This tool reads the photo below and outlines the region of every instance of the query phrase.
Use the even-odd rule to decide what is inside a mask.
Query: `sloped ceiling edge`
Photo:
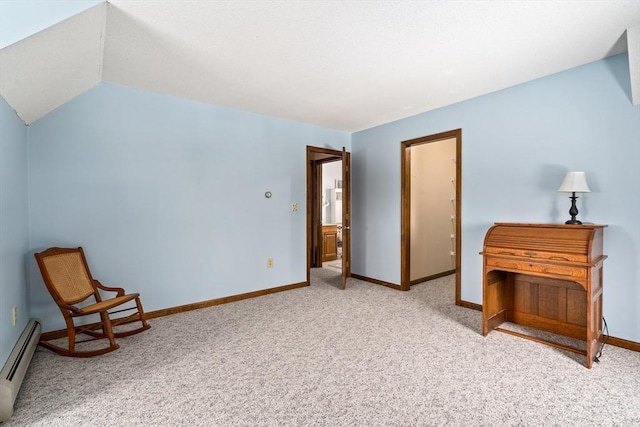
[[[27,38],[0,50],[0,94],[24,122],[28,125],[101,82],[102,76],[103,45],[105,32],[107,3],[102,3]]]

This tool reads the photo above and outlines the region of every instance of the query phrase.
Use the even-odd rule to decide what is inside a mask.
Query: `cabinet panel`
[[[587,311],[586,292],[578,290],[569,289],[567,292],[567,322],[570,323],[582,326],[586,326]],[[599,323],[600,321],[600,315],[596,314]]]
[[[337,225],[326,225],[322,227],[323,234],[322,251],[322,262],[336,260],[338,255],[337,246]]]

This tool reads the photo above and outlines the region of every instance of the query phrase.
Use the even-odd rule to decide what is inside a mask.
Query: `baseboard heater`
[[[3,368],[0,372],[0,423],[9,420],[13,413],[13,406],[19,390],[36,348],[41,334],[41,323],[36,319],[31,319],[27,324],[25,328]]]

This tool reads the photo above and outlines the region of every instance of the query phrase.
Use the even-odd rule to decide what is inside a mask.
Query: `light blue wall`
[[[25,261],[28,251],[28,218],[27,173],[28,168],[27,153],[27,128],[5,101],[0,96],[0,368],[3,366],[28,321],[28,312],[25,267]],[[18,324],[12,326],[12,309],[15,305],[18,310]]]
[[[160,309],[306,281],[306,145],[334,148],[351,145],[348,133],[137,90],[111,84],[101,84],[30,126],[30,155],[31,246],[34,251],[54,245],[84,247],[94,276],[106,284],[124,286],[128,291],[140,292],[146,311]],[[45,290],[36,268],[33,264],[30,271],[32,313],[44,320],[44,331],[63,327],[62,319]],[[274,269],[266,269],[267,257],[274,257]],[[291,212],[291,202],[298,202],[298,212]],[[264,198],[265,191],[272,191],[272,199]]]
[[[462,300],[482,303],[482,276],[481,255],[484,235],[493,222],[563,222],[568,218],[569,200],[567,195],[556,192],[567,170],[585,170],[592,192],[579,198],[580,220],[609,225],[605,232],[605,252],[610,256],[605,262],[604,312],[612,336],[640,342],[640,107],[631,105],[628,55],[623,54],[464,102],[356,133],[352,137],[353,169],[353,272],[393,283],[400,282],[400,141],[458,128],[462,130]]]
[[[45,29],[89,8],[105,1],[103,0],[58,0],[54,1],[48,0],[0,0],[0,49],[5,47]]]

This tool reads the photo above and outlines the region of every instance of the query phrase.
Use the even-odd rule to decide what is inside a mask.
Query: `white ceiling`
[[[625,29],[640,25],[640,0],[514,1],[385,0],[303,1],[110,0],[0,50],[0,93],[24,121],[29,124],[100,82],[104,81],[352,132],[385,123],[461,101],[591,62],[626,51]]]

